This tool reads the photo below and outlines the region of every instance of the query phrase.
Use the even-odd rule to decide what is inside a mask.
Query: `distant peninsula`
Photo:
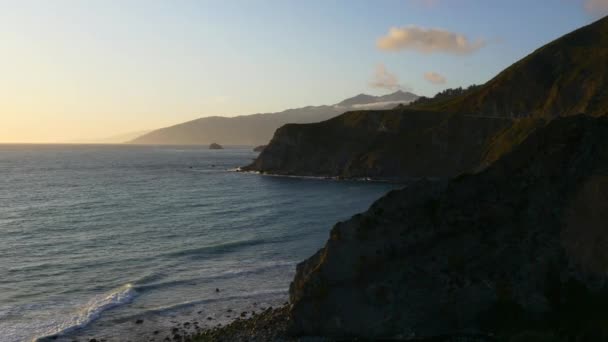
[[[212,143],[209,145],[209,149],[212,150],[219,150],[224,149],[222,145],[216,143]]]
[[[420,98],[416,95],[408,92],[398,91],[391,94],[380,96],[374,96],[361,94],[333,105],[311,106],[293,109],[288,109],[280,112],[255,114],[230,117],[222,117],[216,116],[206,117],[149,132],[129,141],[130,144],[200,145],[207,145],[216,141],[221,141],[229,145],[241,145],[256,146],[268,143],[276,129],[288,123],[310,123],[323,121],[332,118],[350,110],[361,109],[377,109],[392,108],[400,104],[406,104]]]

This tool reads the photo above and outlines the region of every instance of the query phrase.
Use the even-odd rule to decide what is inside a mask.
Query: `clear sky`
[[[0,142],[60,142],[106,137],[127,132],[157,128],[204,116],[219,115],[229,116],[274,111],[309,105],[332,104],[359,93],[383,94],[402,88],[423,95],[431,95],[445,88],[486,82],[498,72],[542,45],[572,30],[595,20],[608,11],[608,0],[305,0],[219,0],[215,1],[85,0],[0,0]]]

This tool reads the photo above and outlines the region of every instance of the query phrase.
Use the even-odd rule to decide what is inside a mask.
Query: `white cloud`
[[[388,51],[411,50],[429,54],[434,53],[470,54],[485,46],[488,43],[482,39],[471,41],[464,35],[437,28],[430,28],[430,29],[414,26],[406,27],[391,27],[387,35],[378,39],[377,43],[377,47],[382,50]]]
[[[608,14],[608,0],[586,0],[584,5],[586,10],[591,13],[593,14],[600,15]]]
[[[424,78],[428,81],[433,84],[437,84],[437,85],[441,84],[445,84],[447,81],[447,79],[445,77],[438,73],[434,72],[428,72],[424,74]]]
[[[400,85],[398,77],[387,70],[384,64],[380,63],[376,67],[373,78],[370,82],[370,86],[374,88],[386,89],[394,91],[395,90],[401,89],[401,85]]]

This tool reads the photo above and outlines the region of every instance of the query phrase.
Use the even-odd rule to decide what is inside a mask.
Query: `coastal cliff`
[[[484,85],[472,87],[465,91],[450,91],[457,95],[451,96],[441,93],[432,99],[421,99],[408,106],[398,106],[392,110],[378,111],[353,111],[323,122],[311,124],[288,124],[278,129],[268,146],[251,165],[245,166],[244,170],[276,174],[356,178],[365,177],[395,179],[404,179],[422,177],[452,177],[465,172],[474,172],[482,169],[510,151],[531,133],[556,117],[585,113],[592,116],[601,115],[608,105],[608,16],[598,21],[551,42],[505,70]]]
[[[535,132],[513,151],[481,173],[458,177],[446,182],[421,181],[402,190],[393,191],[375,203],[367,212],[335,225],[324,248],[297,267],[297,273],[290,289],[292,333],[343,338],[354,337],[376,338],[423,337],[462,333],[512,334],[519,331],[535,329],[563,334],[592,334],[607,339],[608,330],[601,324],[608,316],[603,308],[607,304],[608,235],[605,224],[608,220],[608,119],[576,116],[556,120]]]
[[[299,265],[290,288],[290,305],[261,317],[262,323],[242,322],[211,332],[212,339],[263,339],[286,340],[318,335],[328,339],[428,339],[434,341],[451,341],[449,336],[466,336],[467,341],[608,341],[608,230],[608,118],[605,111],[608,106],[608,17],[548,44],[508,69],[483,86],[455,91],[385,111],[353,111],[321,123],[283,126],[253,164],[243,169],[277,174],[334,176],[347,178],[370,177],[389,179],[421,178],[404,189],[392,191],[374,203],[368,210],[334,226],[324,247]]]
[[[301,125],[297,124],[289,124],[278,129],[270,143],[252,164],[242,169],[276,174],[338,177],[350,178],[369,177],[384,179],[398,179],[422,177],[446,177],[469,171],[483,159],[488,145],[497,133],[511,126],[513,120],[509,118],[490,118],[423,111],[414,111],[402,107],[386,111],[364,111],[352,112],[321,123]]]
[[[334,226],[324,247],[299,265],[290,289],[290,303],[282,308],[270,310],[248,320],[238,320],[227,326],[205,331],[195,341],[247,340],[298,341],[312,337],[316,340],[379,339],[402,339],[422,341],[608,341],[607,313],[608,299],[608,232],[605,227],[608,219],[608,118],[579,115],[556,119],[534,131],[515,148],[481,172],[441,181],[421,180],[403,189],[392,191],[374,203],[368,210]]]

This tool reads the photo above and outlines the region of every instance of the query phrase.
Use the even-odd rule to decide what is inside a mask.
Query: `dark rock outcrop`
[[[193,340],[199,342],[214,341],[281,341],[285,342],[290,341],[299,341],[299,339],[290,337],[287,333],[288,319],[288,306],[275,309],[269,308],[258,314],[247,319],[238,319],[225,326],[208,329],[193,338]],[[327,341],[324,339],[316,339],[313,341]]]
[[[539,330],[566,336],[586,336],[598,341],[608,338],[608,331],[603,323],[608,317],[607,273],[608,267],[608,118],[572,117],[556,119],[533,133],[512,151],[480,173],[462,176],[443,182],[420,181],[404,189],[391,192],[374,204],[367,212],[335,225],[324,248],[297,267],[297,273],[290,289],[292,330],[295,334],[365,338],[424,336],[473,332],[511,335],[518,331]]]
[[[209,145],[209,149],[212,150],[219,150],[224,148],[220,145],[216,143],[212,143]]]

